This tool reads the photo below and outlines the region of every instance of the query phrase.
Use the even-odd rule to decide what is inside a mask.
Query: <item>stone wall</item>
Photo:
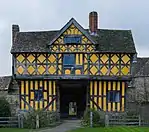
[[[138,110],[139,108],[139,104],[141,104],[141,108],[142,106],[145,111],[147,109],[144,107],[148,107],[149,106],[148,101],[149,103],[149,77],[137,77],[133,79],[133,86],[134,86],[133,88],[129,88],[127,89],[126,104],[127,109],[132,110]]]
[[[9,102],[11,109],[11,111],[12,115],[16,115],[19,109],[19,94],[18,90],[19,88],[17,84],[18,83],[14,81],[12,82],[11,83],[9,89],[6,91],[0,91],[0,97],[5,97],[8,102]]]

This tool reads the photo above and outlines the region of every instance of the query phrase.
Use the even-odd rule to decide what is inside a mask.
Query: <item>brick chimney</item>
[[[94,11],[92,12],[90,12],[89,15],[89,26],[90,34],[93,35],[97,35],[98,25],[98,13]]]
[[[17,33],[18,33],[20,29],[19,30],[19,25],[12,25],[12,44],[15,42],[15,38]]]

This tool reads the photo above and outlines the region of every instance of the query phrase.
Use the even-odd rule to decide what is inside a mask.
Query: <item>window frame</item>
[[[43,96],[43,89],[41,88],[37,90],[34,90],[34,100],[37,101],[42,101],[44,97]],[[37,97],[36,98],[36,96],[37,96]]]
[[[63,54],[63,65],[64,69],[66,67],[75,67],[76,63],[75,62],[75,54]],[[73,63],[68,64],[70,63],[65,64],[65,60],[67,60],[67,58],[64,58],[69,55],[72,55],[73,57]]]
[[[120,91],[112,90],[114,91],[108,91],[107,96],[107,98],[108,102],[112,102],[119,103],[121,98]],[[117,100],[117,98],[118,98],[118,99]]]
[[[81,44],[82,40],[82,35],[64,35],[63,42],[64,40],[64,44]],[[75,39],[75,38],[79,39],[79,42],[73,40],[69,40],[69,41],[66,39]],[[72,41],[72,42],[71,43],[71,41]]]

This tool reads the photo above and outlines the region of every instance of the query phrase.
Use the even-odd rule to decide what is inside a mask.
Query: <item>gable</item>
[[[50,43],[50,45],[54,43],[59,44],[57,43],[62,44],[64,44],[64,37],[68,35],[73,36],[81,36],[81,41],[82,39],[81,43],[88,43],[86,44],[90,43],[91,45],[91,43],[95,44],[95,43],[92,39],[90,35],[89,36],[88,32],[86,32],[80,24],[73,18],[60,30],[60,31],[57,35]]]
[[[65,33],[62,33],[60,37],[55,40],[54,44],[65,44],[64,40],[65,40],[66,37],[70,36],[71,37],[72,35],[72,38],[79,37],[81,38],[81,40],[80,44],[91,44],[92,42],[85,36],[87,35],[85,35],[73,24],[69,26],[64,32]]]

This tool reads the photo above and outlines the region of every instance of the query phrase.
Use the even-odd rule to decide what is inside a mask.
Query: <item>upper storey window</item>
[[[81,43],[81,39],[82,39],[81,35],[67,35],[65,36],[64,37],[64,43],[67,44],[80,44]]]

